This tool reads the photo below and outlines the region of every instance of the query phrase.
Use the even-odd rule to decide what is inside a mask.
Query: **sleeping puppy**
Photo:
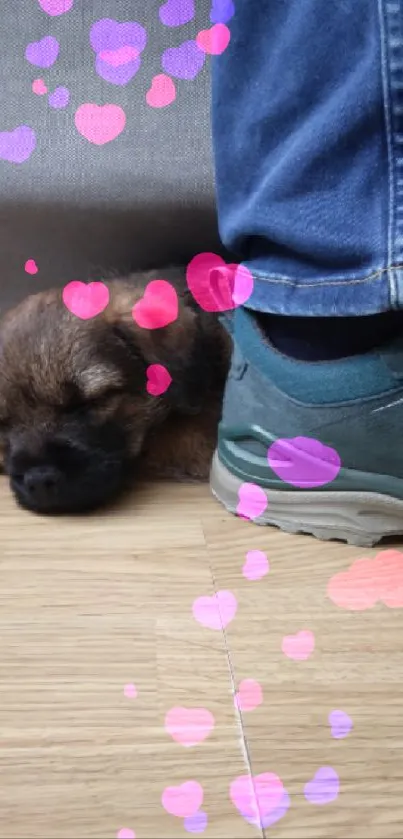
[[[89,511],[113,499],[135,476],[207,480],[216,438],[224,385],[230,358],[230,340],[215,315],[201,311],[187,290],[184,269],[168,269],[106,282],[110,295],[109,304],[101,314],[89,320],[82,320],[70,313],[63,302],[61,289],[35,294],[5,315],[0,324],[0,438],[2,442],[5,468],[13,492],[20,505],[35,512],[51,514]],[[132,310],[150,281],[162,277],[176,287],[179,300],[178,318],[166,327],[150,330],[139,327],[133,320]],[[154,396],[147,393],[147,367],[152,364],[164,364],[173,379],[164,395]]]

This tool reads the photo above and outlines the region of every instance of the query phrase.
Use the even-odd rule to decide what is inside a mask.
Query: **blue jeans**
[[[232,40],[224,53],[213,60],[212,118],[219,228],[223,243],[249,268],[255,279],[254,291],[246,306],[258,311],[301,316],[338,316],[367,315],[403,307],[403,0],[246,0],[239,0],[229,26]]]

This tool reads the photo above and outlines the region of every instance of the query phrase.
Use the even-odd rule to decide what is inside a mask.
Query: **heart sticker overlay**
[[[141,64],[141,54],[145,48],[147,41],[147,33],[143,26],[135,21],[128,21],[122,22],[109,18],[102,18],[94,23],[90,30],[90,41],[92,49],[96,55],[95,68],[97,73],[101,78],[109,83],[121,86],[127,85],[134,77],[140,68]]]
[[[189,748],[194,746],[204,741],[214,729],[215,721],[213,716],[206,708],[196,708],[174,707],[166,714],[165,721],[165,729],[172,739],[184,747]]]
[[[248,820],[255,820],[259,823],[269,815],[275,812],[281,803],[284,793],[284,788],[281,780],[275,773],[263,773],[252,778],[250,775],[239,776],[231,783],[230,790],[230,797],[232,802],[241,815]]]
[[[166,392],[172,382],[172,378],[166,368],[160,364],[153,364],[148,366],[146,372],[147,380],[146,389],[149,394],[155,396],[160,396]]]
[[[290,806],[290,797],[286,789],[284,789],[283,796],[279,806],[265,816],[266,817],[251,818],[244,814],[241,814],[246,821],[251,824],[260,829],[265,829],[273,825],[285,816]]]
[[[313,653],[315,646],[315,636],[310,630],[301,630],[295,635],[285,636],[282,641],[282,651],[290,659],[297,661],[307,660]]]
[[[43,68],[49,68],[54,64],[58,57],[60,46],[56,38],[52,36],[46,36],[36,42],[32,42],[27,45],[25,52],[25,57],[28,62],[36,66]]]
[[[175,27],[184,25],[192,20],[195,14],[195,4],[194,0],[167,0],[160,8],[159,11],[159,17],[164,26],[171,27]]]
[[[236,707],[243,712],[253,711],[263,703],[263,691],[261,685],[256,681],[252,679],[244,679],[239,685],[234,701]]]
[[[133,699],[137,698],[137,689],[136,687],[133,683],[129,683],[124,686],[124,696],[127,698]]]
[[[136,839],[136,837],[135,833],[132,829],[124,827],[119,830],[117,834],[117,839]]]
[[[205,62],[206,56],[194,40],[187,40],[179,46],[166,49],[162,55],[161,60],[161,64],[164,72],[176,78],[189,80],[195,78],[203,68]]]
[[[338,774],[332,767],[324,766],[319,769],[315,774],[314,778],[305,785],[304,792],[305,797],[310,803],[318,805],[325,805],[337,799],[340,788],[340,782]]]
[[[237,600],[233,593],[229,591],[223,590],[216,593],[212,596],[203,596],[196,599],[193,604],[192,610],[195,620],[203,626],[216,631],[220,631],[228,626],[234,618],[236,614],[238,606]]]
[[[238,491],[238,498],[239,500],[236,511],[238,516],[250,520],[257,519],[266,509],[268,502],[266,495],[263,489],[256,485],[251,483],[243,483]]]
[[[184,783],[178,786],[167,787],[162,794],[162,805],[168,813],[179,818],[189,818],[194,816],[200,809],[203,802],[204,792],[202,787],[198,782],[191,780]]]
[[[83,320],[87,320],[97,316],[106,308],[109,302],[109,289],[101,282],[92,282],[88,284],[78,281],[72,281],[63,288],[63,301],[67,309],[73,314]]]
[[[164,74],[159,74],[153,77],[151,87],[146,94],[146,101],[149,106],[155,108],[162,108],[171,104],[176,99],[176,89],[174,83],[170,77]]]
[[[84,103],[76,111],[74,119],[76,127],[79,133],[91,143],[100,146],[104,145],[114,140],[121,134],[125,127],[126,123],[126,117],[125,113],[121,107],[113,104],[99,106],[93,103]]]
[[[179,307],[177,294],[175,289],[168,281],[162,280],[154,280],[147,284],[143,297],[133,306],[132,314],[133,319],[138,326],[145,329],[155,329],[164,327],[177,320]]]
[[[58,86],[48,97],[48,102],[49,106],[55,109],[61,109],[66,108],[68,104],[70,99],[70,91],[66,87],[62,86]]]
[[[206,312],[221,312],[233,310],[239,305],[243,305],[251,296],[254,284],[252,275],[247,268],[238,264],[228,264],[218,255],[208,252],[204,252],[195,256],[189,263],[186,270],[186,279],[189,290],[197,303]]]
[[[38,0],[40,6],[44,12],[51,16],[59,16],[71,10],[73,6],[74,0]]]
[[[212,5],[210,15],[210,21],[215,24],[218,23],[226,23],[234,16],[235,10],[233,0],[212,0]]]
[[[208,822],[208,818],[206,813],[202,811],[198,811],[194,816],[187,817],[184,821],[184,828],[188,833],[195,834],[201,834],[206,830]]]
[[[265,553],[259,550],[249,550],[246,555],[246,559],[242,571],[244,577],[251,581],[256,581],[261,579],[268,574],[270,569],[269,562]]]
[[[38,268],[36,262],[32,259],[28,259],[25,263],[25,264],[24,268],[27,274],[33,275],[37,274],[39,269]]]
[[[231,34],[229,28],[223,23],[217,23],[214,26],[207,30],[201,30],[196,37],[196,42],[199,48],[204,52],[210,55],[219,55],[223,53],[230,43]]]
[[[327,588],[327,596],[337,607],[352,611],[363,611],[373,608],[378,602],[389,608],[403,608],[403,553],[393,549],[380,552],[373,558],[362,558],[355,561],[348,570],[337,574],[330,579]]]
[[[293,486],[305,489],[319,487],[332,482],[337,476],[341,467],[341,460],[335,449],[324,445],[316,439],[307,437],[296,437],[294,438],[281,438],[271,445],[267,455],[269,466],[281,480]]]
[[[28,160],[32,154],[36,147],[36,134],[29,126],[21,125],[10,131],[0,132],[0,159],[13,163],[19,164]]]
[[[332,736],[336,739],[343,739],[349,735],[353,727],[353,722],[347,713],[341,710],[334,710],[329,715],[328,719]]]
[[[48,89],[43,79],[37,78],[39,79],[35,79],[32,83],[32,91],[37,95],[42,96],[40,95],[45,95],[48,91]]]

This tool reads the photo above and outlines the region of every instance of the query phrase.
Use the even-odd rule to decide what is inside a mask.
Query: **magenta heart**
[[[149,394],[155,396],[159,396],[166,392],[172,382],[172,378],[167,369],[163,365],[157,364],[149,365],[146,371],[147,381],[146,389]]]
[[[315,438],[303,437],[289,438],[280,438],[270,446],[267,455],[269,466],[281,480],[291,485],[301,488],[312,488],[322,486],[331,482],[337,477],[341,467],[341,461],[339,455],[334,449],[323,444]]]
[[[25,58],[33,65],[44,68],[48,68],[54,64],[58,56],[59,50],[59,43],[56,38],[50,36],[46,36],[39,41],[28,44],[25,51]]]
[[[154,280],[149,283],[146,288],[142,299],[135,304],[132,311],[133,320],[142,328],[147,329],[155,329],[164,327],[177,320],[179,306],[177,293],[174,288],[168,281],[162,280]]]
[[[22,163],[29,159],[36,146],[36,134],[29,126],[22,125],[9,132],[0,132],[0,159],[13,163]]]
[[[109,289],[101,282],[93,282],[88,284],[78,281],[72,281],[64,287],[62,295],[65,306],[71,313],[83,320],[91,319],[99,314],[105,309],[109,302]]]

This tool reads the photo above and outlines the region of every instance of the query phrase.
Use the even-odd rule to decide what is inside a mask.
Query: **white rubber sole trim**
[[[390,496],[369,492],[312,491],[264,490],[267,496],[268,504],[264,513],[253,521],[259,525],[270,525],[292,534],[305,533],[322,540],[331,540],[336,539],[356,546],[369,547],[375,545],[384,537],[403,536],[403,501]],[[214,496],[223,504],[228,511],[235,514],[239,501],[238,492],[244,482],[234,475],[221,463],[216,452],[213,459],[210,478],[210,486]]]

